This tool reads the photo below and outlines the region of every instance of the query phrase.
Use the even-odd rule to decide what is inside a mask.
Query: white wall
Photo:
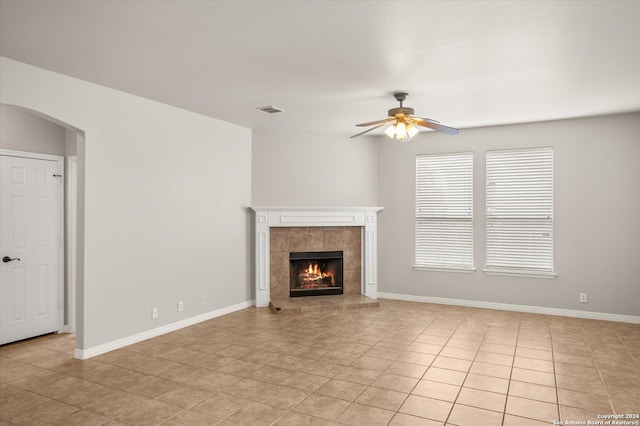
[[[252,205],[260,206],[375,206],[377,202],[377,142],[364,138],[353,140],[345,136],[304,133],[289,133],[259,130],[253,132],[252,162],[253,166],[252,187]]]
[[[249,264],[248,206],[251,200],[251,130],[11,60],[0,58],[0,102],[24,107],[40,112],[84,131],[86,141],[77,154],[84,157],[84,197],[84,241],[78,244],[85,263],[79,266],[79,296],[78,343],[80,349],[87,349],[211,311],[251,300]],[[160,318],[151,320],[152,306],[159,306]],[[176,306],[178,300],[184,300],[185,310],[178,314]],[[208,305],[200,305],[202,295],[208,296]]]
[[[379,225],[379,292],[408,295],[458,299],[640,316],[640,176],[640,113],[559,121],[463,130],[457,137],[439,133],[424,134],[405,144],[386,141],[379,143],[379,205],[384,206]],[[555,228],[554,257],[557,279],[522,278],[486,275],[482,271],[485,259],[484,240],[484,158],[486,150],[531,147],[551,145],[554,149],[554,224]],[[478,272],[471,274],[417,271],[412,268],[414,257],[415,155],[419,154],[474,151],[474,262]],[[578,303],[578,292],[588,292],[589,304]]]

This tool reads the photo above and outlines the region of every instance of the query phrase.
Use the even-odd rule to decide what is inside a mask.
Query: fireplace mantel
[[[256,302],[256,307],[268,307],[270,300],[270,227],[331,227],[354,226],[363,228],[362,237],[362,274],[361,293],[371,298],[377,299],[377,214],[383,207],[250,207],[255,213],[255,277],[254,281]]]

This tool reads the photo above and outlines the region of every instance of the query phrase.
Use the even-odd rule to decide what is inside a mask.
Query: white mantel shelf
[[[377,214],[384,208],[380,207],[250,207],[255,213],[255,278],[254,283],[256,295],[256,307],[269,307],[270,297],[270,265],[269,228],[274,227],[316,227],[339,226],[357,226],[363,228],[362,237],[362,294],[373,299],[377,299]]]

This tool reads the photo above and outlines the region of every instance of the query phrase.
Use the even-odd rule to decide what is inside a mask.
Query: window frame
[[[547,278],[555,278],[554,245],[554,152],[553,147],[537,147],[531,148],[496,150],[486,151],[485,156],[485,266],[482,271],[487,274]],[[516,168],[523,161],[527,162],[527,169],[519,174],[514,173],[507,178],[520,183],[520,187],[528,186],[528,193],[524,196],[519,194],[507,199],[507,191],[490,193],[500,179],[493,180],[497,173],[509,173],[509,168]],[[542,252],[543,257],[536,262],[530,262],[528,266],[524,250]],[[510,163],[505,160],[501,166],[490,168],[490,158],[494,154],[494,164],[498,156],[513,156]],[[515,253],[510,264],[505,255],[509,246],[524,247]],[[516,224],[517,230],[509,241],[509,226],[504,225],[511,222]],[[540,156],[547,155],[551,158],[541,160],[538,164],[532,163],[536,154]],[[523,245],[528,241],[522,235],[518,236],[518,232],[531,235],[542,234],[529,238],[529,245]],[[493,238],[496,227],[502,227],[501,237]],[[519,227],[518,223],[529,222],[529,228]],[[531,208],[532,197],[541,201]],[[501,206],[492,202],[500,198],[504,199]],[[503,264],[490,264],[490,262],[499,262],[501,253]],[[493,214],[500,209],[505,213],[497,215]],[[516,209],[519,200],[523,209]],[[529,157],[521,154],[534,154]],[[536,264],[549,267],[536,266]],[[543,173],[548,169],[548,174]]]
[[[471,273],[475,273],[474,260],[474,217],[473,212],[474,178],[474,153],[470,151],[463,152],[427,154],[416,154],[415,167],[414,217],[415,221],[414,236],[414,270],[420,270]],[[454,211],[453,215],[445,213],[421,215],[419,211],[421,206],[437,210],[433,205],[425,206],[425,194],[420,190],[430,183],[421,180],[428,171],[424,168],[429,165],[420,165],[421,159],[444,160],[447,156],[452,161],[454,161],[453,165],[458,167],[462,165],[468,167],[457,174],[453,173],[449,170],[449,175],[454,180],[464,178],[469,181],[459,185],[448,188],[460,191],[467,191],[468,205],[461,201],[459,192],[453,195],[453,201],[445,206],[445,210]],[[469,229],[461,229],[465,233],[461,240],[455,241],[455,235],[444,235],[460,245],[460,241],[465,242],[466,258],[467,262],[461,263],[455,262],[453,256],[443,262],[424,262],[425,252],[429,252],[429,247],[423,245],[429,241],[421,236],[421,223],[433,226],[445,222],[442,227],[445,232],[456,228],[455,224],[465,224]],[[464,208],[469,212],[466,216],[463,212]],[[432,189],[437,189],[437,185],[432,185]],[[441,197],[439,201],[443,201]]]

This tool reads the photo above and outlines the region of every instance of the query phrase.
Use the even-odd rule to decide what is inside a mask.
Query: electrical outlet
[[[159,315],[159,308],[157,307],[153,307],[152,310],[152,319],[157,319]]]
[[[587,293],[580,293],[579,295],[579,299],[580,303],[587,303]]]
[[[206,305],[207,301],[207,296],[202,296],[201,303],[202,305]]]
[[[184,309],[184,302],[182,301],[178,301],[177,308],[178,312],[182,312]]]

